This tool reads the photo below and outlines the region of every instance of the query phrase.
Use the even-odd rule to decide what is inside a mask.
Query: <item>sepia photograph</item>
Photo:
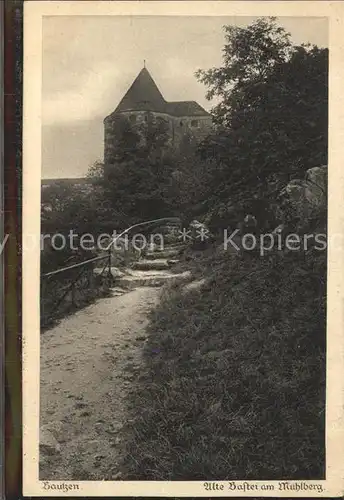
[[[83,15],[79,13],[41,16],[40,115],[40,169],[35,207],[39,207],[39,242],[35,249],[39,265],[39,319],[37,359],[37,450],[38,482],[46,495],[81,495],[78,484],[103,482],[145,482],[199,482],[199,496],[325,496],[328,477],[327,404],[329,400],[328,307],[329,240],[328,228],[329,114],[329,18],[323,15],[152,15],[125,13],[118,15]],[[166,490],[161,496],[179,496]]]

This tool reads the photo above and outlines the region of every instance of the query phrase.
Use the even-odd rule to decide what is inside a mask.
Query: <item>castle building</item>
[[[212,124],[212,119],[210,114],[195,101],[189,101],[167,102],[164,98],[146,67],[144,67],[140,72],[114,111],[104,119],[104,159],[105,163],[111,163],[111,159],[114,151],[114,140],[115,136],[114,127],[114,122],[117,117],[124,116],[128,118],[131,123],[138,124],[152,119],[156,122],[161,120],[166,123],[168,132],[170,145],[173,147],[178,147],[185,136],[192,137],[197,140],[200,140],[207,135]]]

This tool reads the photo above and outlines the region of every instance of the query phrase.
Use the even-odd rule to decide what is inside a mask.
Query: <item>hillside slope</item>
[[[187,265],[193,267],[195,278],[202,276],[207,278],[201,289],[188,290],[179,285],[165,291],[162,302],[151,318],[145,357],[148,372],[141,378],[140,385],[133,397],[133,420],[128,426],[129,438],[125,463],[128,479],[141,480],[262,479],[311,479],[324,478],[325,353],[326,254],[315,250],[305,253],[271,253],[263,259],[252,254],[234,255],[224,251],[210,252],[196,258],[189,255]]]

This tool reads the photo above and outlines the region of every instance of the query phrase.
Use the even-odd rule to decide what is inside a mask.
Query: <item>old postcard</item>
[[[343,2],[161,2],[31,1],[24,4],[23,273],[23,477],[25,496],[196,497],[338,497],[343,495],[343,346],[344,178],[343,174],[344,112],[342,93],[344,77]]]

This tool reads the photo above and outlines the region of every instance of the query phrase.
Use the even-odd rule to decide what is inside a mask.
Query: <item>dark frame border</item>
[[[4,218],[3,231],[5,236],[9,235],[3,252],[4,288],[4,340],[5,422],[5,431],[4,435],[5,447],[5,461],[3,478],[5,498],[20,498],[22,494],[22,423],[21,318],[21,288],[22,188],[22,108],[23,42],[23,0],[4,0],[2,10],[3,29],[4,83],[4,143],[3,192],[4,196],[3,211]]]

